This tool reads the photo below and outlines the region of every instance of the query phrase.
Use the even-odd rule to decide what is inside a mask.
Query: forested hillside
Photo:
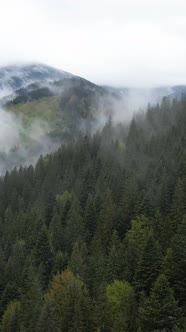
[[[57,152],[40,158],[35,167],[20,168],[8,173],[0,179],[0,296],[1,332],[42,332],[73,332],[78,331],[113,332],[184,332],[186,328],[185,322],[186,310],[186,98],[182,97],[181,101],[170,101],[164,97],[160,106],[149,107],[146,113],[136,114],[129,126],[122,124],[114,124],[110,117],[102,130],[91,136],[83,134],[63,145]]]

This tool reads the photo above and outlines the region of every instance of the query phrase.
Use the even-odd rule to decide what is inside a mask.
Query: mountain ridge
[[[1,98],[6,96],[21,88],[25,88],[28,85],[36,82],[47,81],[52,81],[59,80],[64,77],[69,78],[73,76],[73,75],[69,73],[52,67],[44,64],[36,63],[32,63],[28,64],[13,64],[9,66],[0,67],[0,96]]]
[[[20,96],[29,94],[34,95],[39,99],[39,95],[41,92],[41,98],[55,95],[52,90],[54,86],[57,92],[57,88],[58,86],[59,93],[62,86],[61,82],[65,80],[69,81],[69,85],[71,88],[71,83],[77,85],[77,81],[79,80],[83,83],[83,87],[92,85],[93,88],[97,88],[109,94],[117,96],[117,98],[122,98],[126,100],[131,99],[134,101],[128,106],[135,110],[146,107],[148,103],[155,104],[160,103],[162,98],[165,96],[172,100],[175,97],[179,99],[183,93],[186,93],[186,86],[182,85],[169,86],[150,88],[145,88],[115,87],[107,85],[100,85],[83,78],[62,70],[40,63],[28,63],[26,64],[12,64],[8,66],[0,67],[0,98],[1,104],[5,104],[17,98],[16,103],[18,103]],[[24,102],[31,101],[34,96],[28,97],[28,101],[26,97]],[[37,89],[39,93],[36,93]]]

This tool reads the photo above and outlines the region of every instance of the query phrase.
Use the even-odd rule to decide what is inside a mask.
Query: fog
[[[57,139],[57,137],[53,138],[49,137],[52,130],[50,123],[46,121],[36,118],[25,124],[25,120],[22,113],[17,113],[13,111],[8,111],[1,108],[0,109],[0,174],[4,174],[6,170],[10,170],[21,165],[35,164],[41,154],[45,155],[56,150],[62,142]],[[118,99],[108,96],[105,98],[99,98],[98,107],[93,115],[93,122],[89,119],[85,120],[81,118],[78,122],[78,130],[85,133],[88,127],[93,134],[98,130],[102,129],[108,119],[109,115],[111,115],[115,123],[120,122],[127,122],[131,120],[133,113],[136,109],[137,105],[139,107],[141,101],[139,99],[137,104],[137,96],[135,100],[136,103],[134,108],[133,101],[133,96],[131,92],[127,97],[122,96]],[[143,100],[143,106],[145,106],[145,100]]]
[[[114,123],[129,123],[132,119],[135,114],[141,111],[146,111],[149,104],[154,105],[161,103],[163,97],[165,96],[171,99],[176,97],[175,91],[173,89],[166,87],[159,88],[124,88],[115,90],[119,94],[118,98],[111,97],[107,96],[106,98],[100,98],[99,102],[99,106],[97,116],[97,123],[98,127],[102,128],[102,126],[108,118],[108,115],[111,115]]]
[[[60,142],[56,140],[50,138],[49,134],[51,129],[47,121],[42,121],[39,119],[32,121],[26,128],[22,115],[17,115],[12,112],[4,110],[0,108],[0,172],[1,175],[5,173],[5,172],[21,165],[23,166],[34,165],[37,161],[41,154],[45,155],[56,150],[60,146]]]
[[[0,175],[4,174],[6,170],[10,170],[16,167],[22,166],[35,165],[40,155],[45,155],[58,149],[63,142],[62,136],[55,135],[50,135],[53,131],[52,125],[49,121],[41,119],[40,117],[29,118],[25,120],[25,113],[14,111],[12,105],[11,111],[0,108]],[[145,111],[149,103],[152,105],[161,102],[162,97],[167,95],[174,94],[173,90],[165,88],[151,89],[116,89],[106,87],[111,92],[104,95],[95,92],[95,100],[92,105],[88,103],[87,107],[93,108],[87,118],[83,118],[77,111],[83,100],[77,98],[75,106],[73,103],[73,113],[75,118],[71,120],[74,125],[74,119],[76,128],[74,127],[76,134],[81,132],[84,134],[94,134],[102,129],[110,116],[111,116],[114,124],[122,123],[129,124],[134,115],[141,110]],[[56,95],[66,96],[63,87],[56,87],[55,85],[42,82],[39,86],[47,86]],[[73,84],[69,82],[67,92],[71,90],[72,94],[68,96],[70,102],[73,94]],[[65,128],[71,137],[75,137],[73,129]],[[82,91],[84,99],[89,85]],[[62,121],[60,116],[59,121]]]

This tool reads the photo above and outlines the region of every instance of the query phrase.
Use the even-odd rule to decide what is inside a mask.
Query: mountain
[[[151,88],[139,88],[121,87],[99,86],[89,81],[82,78],[46,65],[40,64],[29,64],[25,65],[13,65],[0,68],[0,99],[1,105],[25,103],[40,99],[46,97],[54,96],[63,94],[64,90],[66,95],[68,89],[68,97],[75,90],[79,89],[78,95],[87,94],[88,89],[93,94],[101,96],[111,96],[119,100],[122,100],[125,108],[135,111],[141,108],[146,108],[149,103],[153,104],[160,103],[163,97],[166,96],[170,99],[176,98],[180,99],[181,95],[186,92],[186,86],[170,86]]]
[[[73,76],[69,73],[51,67],[46,65],[40,64],[28,64],[26,65],[12,65],[0,68],[0,98],[4,97],[11,94],[16,90],[27,87],[26,86],[36,82],[43,82],[41,81],[47,82],[59,80],[63,78],[69,78]]]
[[[58,81],[52,82],[37,82],[27,86],[27,87],[17,90],[11,95],[2,99],[1,102],[6,110],[15,115],[22,118],[26,132],[28,126],[30,127],[33,122],[45,122],[47,130],[53,137],[62,139],[64,140],[68,131],[68,137],[73,137],[78,135],[80,131],[89,131],[96,127],[102,120],[104,123],[111,113],[114,107],[114,103],[122,102],[120,95],[116,93],[111,92],[104,88],[82,78],[74,76],[70,78],[64,78]]]
[[[37,81],[26,86],[15,90],[13,93],[1,99],[1,104],[6,105],[14,105],[22,103],[31,102],[35,100],[38,100],[45,97],[53,96],[57,96],[65,94],[66,95],[68,90],[68,96],[71,97],[75,91],[79,95],[84,96],[91,93],[91,94],[98,93],[101,95],[108,93],[114,95],[112,92],[87,80],[77,76],[65,76],[60,79],[51,81]]]
[[[29,79],[21,81],[22,87],[14,90],[12,93],[1,99],[0,118],[0,126],[2,129],[0,133],[0,173],[2,174],[20,164],[24,165],[35,164],[40,155],[45,155],[50,152],[56,150],[60,145],[68,142],[78,136],[80,132],[91,132],[104,124],[113,107],[111,102],[118,101],[119,95],[84,79],[70,74],[65,74],[60,72],[59,74],[47,76],[44,81],[40,74],[40,81],[32,82],[35,76],[30,73],[30,84],[27,84]]]
[[[62,120],[63,123],[61,127],[70,129],[72,134],[82,128],[82,121],[84,128],[98,117],[111,115],[114,106],[112,104],[122,102],[122,97],[116,90],[111,91],[111,90],[101,86],[99,86],[83,78],[75,76],[70,77],[63,77],[62,79],[54,81],[44,81],[36,82],[14,91],[12,94],[1,99],[1,105],[15,113],[20,113],[25,116],[29,112],[32,116],[43,115],[42,118],[44,118],[48,110],[53,112],[53,119],[55,115],[59,125],[60,120]],[[63,119],[60,119],[59,113],[63,115]]]
[[[162,87],[152,89],[132,88],[120,88],[97,85],[83,78],[40,64],[31,64],[29,65],[11,66],[0,69],[0,125],[1,129],[0,136],[0,173],[4,173],[7,169],[9,170],[16,166],[22,165],[35,164],[38,158],[41,154],[45,155],[50,152],[56,150],[62,143],[66,143],[78,137],[80,133],[94,133],[105,125],[111,114],[115,123],[126,122],[130,121],[134,114],[139,108],[146,109],[148,103],[154,105],[161,102],[162,98],[166,95],[171,101],[175,96],[179,99],[186,90],[186,86]]]

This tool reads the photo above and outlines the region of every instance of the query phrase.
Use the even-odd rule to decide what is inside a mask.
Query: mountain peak
[[[72,74],[66,72],[43,64],[37,63],[30,63],[28,64],[13,64],[8,66],[0,67],[0,98],[4,97],[11,94],[14,91],[18,89],[23,88],[32,83],[42,81],[54,81],[59,80],[65,78],[69,78],[73,76]]]

